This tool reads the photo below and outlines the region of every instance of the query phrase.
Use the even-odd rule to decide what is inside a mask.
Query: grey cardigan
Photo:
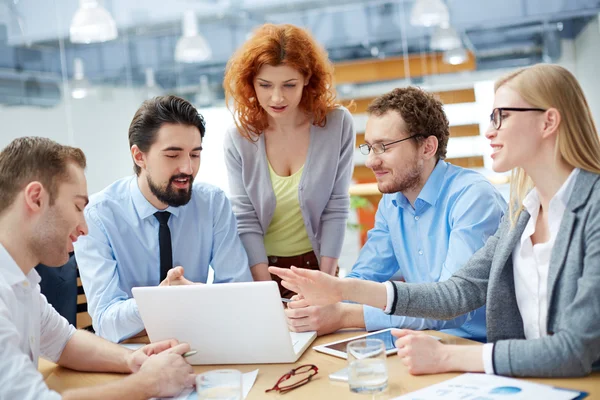
[[[495,235],[458,271],[448,281],[432,284],[409,284],[395,283],[396,290],[395,313],[399,315],[418,316],[440,319],[450,319],[478,308],[487,303],[487,333],[489,342],[495,342],[493,354],[494,369],[497,374],[514,376],[558,377],[583,376],[600,367],[600,175],[581,170],[577,178],[561,222],[560,228],[551,255],[548,278],[548,337],[525,341],[523,325],[515,294],[512,253],[526,226],[530,216],[526,211],[521,212],[515,227],[511,228],[510,220],[505,217]]]
[[[349,196],[348,192],[353,170],[353,156],[356,137],[352,117],[347,109],[341,107],[328,113],[325,127],[311,126],[309,147],[298,189],[299,202],[307,233],[318,259],[322,256],[339,258],[345,231],[349,207]],[[267,263],[267,256],[264,245],[264,235],[268,228],[275,209],[276,201],[269,173],[265,146],[264,135],[260,135],[252,142],[241,136],[234,124],[227,132],[224,144],[224,150],[230,188],[230,199],[237,218],[239,234],[248,255],[250,266],[260,263]]]

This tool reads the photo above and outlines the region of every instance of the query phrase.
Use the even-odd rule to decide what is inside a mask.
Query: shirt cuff
[[[377,308],[365,305],[363,305],[363,311],[365,327],[365,330],[369,332],[380,330],[392,327],[394,327],[391,321],[392,316],[388,315],[383,312],[381,308]]]
[[[484,370],[486,374],[490,374],[494,375],[495,373],[493,363],[493,354],[494,344],[492,343],[487,343],[483,345],[482,357],[483,359]]]
[[[390,314],[395,299],[394,298],[394,287],[392,282],[391,281],[387,281],[384,283],[386,288],[387,294],[387,301],[386,306],[383,311],[387,314]]]

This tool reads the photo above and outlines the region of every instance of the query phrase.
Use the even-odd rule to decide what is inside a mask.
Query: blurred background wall
[[[222,79],[227,59],[256,27],[266,22],[295,24],[307,28],[328,51],[336,69],[335,80],[340,102],[356,101],[354,112],[358,144],[362,141],[366,120],[365,109],[371,99],[398,86],[416,85],[437,93],[444,104],[452,127],[448,155],[450,162],[479,170],[507,194],[507,177],[494,174],[489,168],[489,148],[483,134],[487,128],[493,99],[493,81],[509,70],[541,62],[559,63],[572,71],[581,82],[597,121],[600,114],[600,85],[596,73],[600,60],[599,0],[337,0],[145,0],[0,0],[0,143],[2,147],[18,136],[31,135],[45,136],[83,149],[90,160],[87,172],[90,193],[94,193],[119,178],[132,173],[127,136],[129,122],[143,99],[163,94],[178,94],[195,104],[208,121],[199,180],[210,182],[228,191],[222,148],[222,136],[233,120],[223,101]],[[354,204],[363,207],[352,214],[350,223],[362,225],[348,228],[341,265],[344,271],[351,268],[373,218],[373,212],[380,197],[371,172],[364,167],[365,158],[356,150],[353,194],[360,196]]]

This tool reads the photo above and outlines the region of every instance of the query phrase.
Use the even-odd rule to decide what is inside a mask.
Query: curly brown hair
[[[448,139],[450,135],[449,130],[449,122],[443,110],[443,104],[434,95],[416,87],[407,87],[405,88],[397,88],[375,99],[367,108],[367,113],[380,116],[389,111],[394,111],[398,112],[404,121],[409,133],[419,135],[414,138],[420,143],[426,138],[430,136],[435,136],[438,141],[438,148],[436,154],[438,160],[445,159],[446,155]]]
[[[288,24],[264,24],[239,48],[229,61],[227,65],[223,84],[227,104],[233,104],[233,114],[240,134],[250,140],[259,135],[268,127],[267,114],[257,101],[254,85],[254,78],[262,66],[267,65],[275,66],[286,65],[298,70],[304,77],[309,77],[309,82],[304,88],[299,107],[312,116],[314,125],[322,126],[326,125],[326,115],[336,107],[335,101],[336,97],[333,82],[333,67],[324,48],[317,43],[307,30]]]

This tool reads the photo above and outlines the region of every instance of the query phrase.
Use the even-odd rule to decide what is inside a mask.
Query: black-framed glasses
[[[367,144],[363,144],[359,145],[360,152],[364,155],[369,155],[371,150],[376,154],[381,154],[385,152],[387,146],[405,141],[421,135],[419,134],[415,134],[406,138],[391,142],[385,143],[375,143],[372,145]]]
[[[312,364],[305,364],[307,365],[302,365],[289,371],[280,377],[276,384],[270,389],[264,390],[267,392],[275,391],[283,394],[306,384],[311,381],[312,377],[318,373],[318,367]]]
[[[506,107],[501,107],[499,108],[494,108],[490,116],[490,120],[492,124],[495,129],[500,129],[502,122],[502,113],[505,111],[510,111],[523,112],[534,111],[543,112],[547,111],[546,109],[536,108],[528,108]]]

